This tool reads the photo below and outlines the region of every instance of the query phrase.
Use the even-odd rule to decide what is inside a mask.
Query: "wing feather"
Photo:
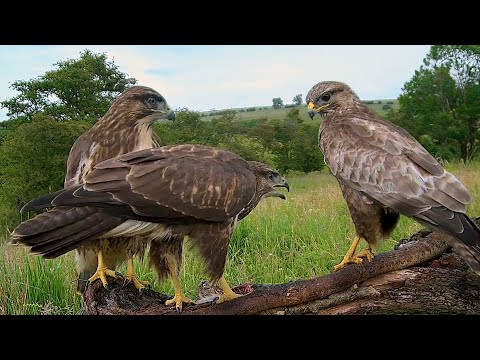
[[[467,206],[472,200],[468,192],[461,182],[453,175],[445,170],[434,157],[430,155],[426,149],[404,130],[395,125],[377,118],[371,119],[359,112],[347,119],[338,122],[336,127],[328,127],[323,130],[320,142],[326,161],[333,173],[348,185],[370,196],[381,203],[399,212],[410,216],[417,215],[434,207],[443,206],[451,211],[465,212]]]
[[[186,217],[209,221],[223,221],[236,215],[248,204],[254,195],[256,187],[255,177],[244,159],[233,153],[220,149],[198,145],[180,145],[144,150],[107,160],[97,165],[90,173],[85,176],[83,185],[62,191],[51,201],[55,206],[80,205],[92,205],[92,203],[106,202],[113,205],[127,206],[140,216],[165,220],[169,218],[177,220],[182,217]]]

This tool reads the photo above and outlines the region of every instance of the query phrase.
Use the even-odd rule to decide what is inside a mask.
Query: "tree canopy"
[[[279,97],[277,97],[272,99],[273,107],[273,108],[278,109],[282,107],[283,105],[283,100]]]
[[[432,47],[424,60],[424,64],[417,70],[412,78],[403,87],[403,92],[399,98],[400,110],[396,113],[390,112],[390,119],[406,129],[422,142],[425,147],[437,156],[446,159],[452,159],[459,158],[466,162],[472,160],[474,156],[478,154],[480,135],[480,45],[436,45]]]
[[[62,188],[65,174],[66,162],[70,149],[76,138],[89,128],[89,124],[82,122],[75,122],[71,121],[59,122],[49,115],[38,113],[32,117],[32,122],[19,125],[15,130],[7,134],[0,148],[0,220],[3,224],[8,223],[13,219],[18,219],[20,208],[27,202],[36,197]]]
[[[130,86],[135,84],[137,80],[120,71],[113,61],[107,61],[107,54],[95,54],[88,50],[84,50],[80,55],[80,59],[71,59],[54,63],[55,69],[33,79],[15,81],[10,87],[20,93],[18,95],[1,102],[1,106],[7,108],[7,115],[11,119],[17,119],[25,121],[31,121],[34,115],[39,112],[52,116],[57,120],[76,120],[93,122],[105,113],[113,99]]]

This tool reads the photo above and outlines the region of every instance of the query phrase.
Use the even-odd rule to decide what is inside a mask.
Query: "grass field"
[[[285,201],[278,199],[268,199],[261,203],[248,218],[239,223],[231,242],[225,276],[232,286],[246,282],[261,283],[281,283],[302,278],[309,278],[329,273],[334,265],[342,259],[354,234],[354,230],[345,204],[336,181],[330,174],[312,173],[307,175],[298,175],[287,177],[292,189]],[[13,314],[75,314],[80,308],[81,302],[75,291],[75,280],[74,259],[71,253],[54,260],[44,260],[40,257],[27,255],[25,249],[5,245],[8,236],[6,229],[0,244],[0,313]],[[446,164],[447,169],[453,172],[467,187],[476,201],[468,208],[468,213],[473,216],[480,215],[480,165],[476,164],[466,166]],[[194,251],[187,251],[182,274],[182,285],[188,297],[196,298],[198,282],[206,278],[202,265]],[[421,227],[416,223],[404,217],[391,237],[383,244],[382,251],[393,248],[397,241],[410,235]],[[169,281],[162,284],[157,283],[154,272],[148,268],[145,260],[135,264],[142,279],[149,281],[156,290],[173,295],[173,289]]]
[[[272,119],[276,118],[280,119],[284,119],[288,113],[292,108],[287,108],[283,107],[279,109],[275,109],[270,106],[257,106],[255,111],[246,111],[240,112],[239,109],[232,109],[237,111],[237,118],[240,120],[244,120],[265,118]],[[365,104],[370,108],[379,114],[383,116],[387,111],[382,109],[383,105],[387,104],[387,102],[394,102],[391,105],[393,109],[398,110],[399,104],[397,99],[384,99],[382,100],[373,100],[374,104]],[[310,119],[307,113],[307,108],[305,104],[301,105],[293,108],[295,108],[300,110],[300,117],[305,121]],[[218,112],[218,110],[214,111],[208,111],[200,113],[208,116],[202,116],[202,120],[209,121],[219,115],[213,116],[209,116],[207,115],[213,112]],[[383,103],[378,104],[379,101]]]

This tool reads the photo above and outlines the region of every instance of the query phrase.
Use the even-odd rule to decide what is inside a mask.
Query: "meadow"
[[[336,263],[341,261],[354,235],[354,229],[338,185],[334,177],[325,171],[307,174],[294,174],[286,176],[291,188],[286,201],[276,198],[266,199],[245,219],[238,224],[230,245],[225,276],[231,286],[248,282],[255,283],[281,283],[328,274]],[[29,256],[25,248],[6,245],[9,231],[5,229],[0,244],[0,313],[9,314],[76,314],[81,307],[81,300],[75,291],[75,279],[74,260],[72,252],[53,260],[45,260],[37,256]],[[478,180],[480,173],[480,164],[456,164],[445,164],[447,169],[455,174],[467,187],[474,199],[468,210],[470,216],[480,216],[480,186]],[[182,286],[187,296],[196,299],[198,283],[206,278],[201,261],[193,250],[188,250],[188,242],[181,276]],[[420,225],[409,219],[402,217],[399,225],[380,250],[385,251],[392,249],[398,241],[421,229]],[[148,268],[146,259],[136,262],[135,266],[142,279],[149,281],[154,290],[173,295],[173,288],[170,282],[158,283],[154,271]],[[119,270],[125,273],[125,266]]]
[[[237,111],[236,116],[237,120],[246,120],[266,118],[271,119],[284,119],[292,108],[300,110],[300,118],[305,121],[310,121],[307,111],[307,105],[305,104],[293,107],[283,107],[276,109],[271,106],[256,106],[254,111],[246,111],[246,108],[229,109]],[[399,103],[398,99],[383,99],[379,100],[370,100],[366,105],[372,110],[383,116],[389,111],[382,108],[387,104],[391,105],[392,109],[397,110],[399,109]],[[219,115],[209,115],[214,113],[218,113],[222,110],[213,110],[201,112],[202,120],[209,121],[218,116]]]

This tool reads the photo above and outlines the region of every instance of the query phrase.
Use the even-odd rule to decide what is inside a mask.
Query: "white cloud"
[[[172,107],[186,107],[196,110],[262,105],[270,105],[273,97],[280,97],[288,104],[297,93],[305,95],[315,83],[325,80],[337,80],[347,82],[362,99],[383,98],[395,98],[401,93],[401,89],[419,67],[430,46],[241,46],[86,46],[56,46],[45,48],[37,46],[32,50],[27,47],[8,47],[10,57],[2,62],[4,74],[0,74],[0,80],[12,82],[18,79],[27,79],[41,74],[52,67],[53,62],[78,57],[81,50],[88,48],[95,52],[104,52],[119,66],[120,70],[139,80],[140,84],[153,87],[164,95]],[[0,99],[13,95],[6,84],[0,90]],[[8,60],[10,66],[4,67]]]

